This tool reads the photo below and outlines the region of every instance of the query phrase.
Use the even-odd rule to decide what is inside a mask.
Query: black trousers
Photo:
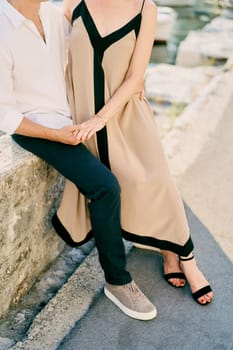
[[[107,167],[106,167],[95,157],[91,154],[83,144],[72,146],[57,142],[53,142],[47,140],[23,136],[14,134],[12,137],[20,146],[38,156],[56,169],[66,178],[75,184],[84,196],[90,199],[89,210],[91,223],[99,256],[99,260],[105,274],[106,281],[115,285],[122,285],[131,282],[132,278],[126,270],[126,259],[122,236],[120,221],[120,188],[117,180]]]

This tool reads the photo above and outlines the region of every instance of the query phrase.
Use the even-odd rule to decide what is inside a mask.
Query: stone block
[[[0,317],[4,316],[7,312],[12,304],[17,303],[35,282],[40,273],[57,257],[64,248],[64,244],[61,239],[57,236],[51,225],[51,218],[59,203],[64,184],[64,179],[52,167],[15,144],[9,136],[4,135],[0,137],[0,301]]]

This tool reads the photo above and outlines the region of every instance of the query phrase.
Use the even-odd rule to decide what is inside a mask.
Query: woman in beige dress
[[[188,280],[194,299],[203,306],[212,301],[213,293],[206,279],[197,266],[193,253],[193,245],[182,201],[169,172],[167,164],[151,109],[146,99],[140,99],[138,91],[142,83],[153,45],[156,22],[156,7],[153,0],[64,0],[64,12],[72,24],[72,29],[67,72],[68,96],[71,107],[74,123],[79,125],[76,137],[114,173],[121,185],[121,221],[123,238],[151,247],[161,248],[164,260],[164,277],[173,287],[183,287]],[[72,241],[80,244],[87,239],[90,227],[86,200],[71,183],[67,182],[62,203],[56,218]]]

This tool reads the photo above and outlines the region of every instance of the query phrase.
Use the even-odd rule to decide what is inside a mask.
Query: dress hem
[[[191,237],[189,237],[188,241],[182,246],[178,244],[168,241],[164,240],[160,240],[153,237],[144,236],[140,236],[136,234],[128,232],[122,229],[122,234],[123,238],[134,243],[138,243],[146,246],[171,251],[181,256],[188,256],[192,251],[194,247]],[[57,215],[56,213],[52,219],[52,223],[55,230],[60,237],[71,247],[78,247],[86,243],[94,237],[93,230],[89,231],[84,240],[77,242],[73,240],[71,236],[67,230],[63,225]]]

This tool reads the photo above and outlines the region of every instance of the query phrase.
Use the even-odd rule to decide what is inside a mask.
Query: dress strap
[[[143,0],[141,10],[140,12],[142,12],[144,6],[145,0]]]

